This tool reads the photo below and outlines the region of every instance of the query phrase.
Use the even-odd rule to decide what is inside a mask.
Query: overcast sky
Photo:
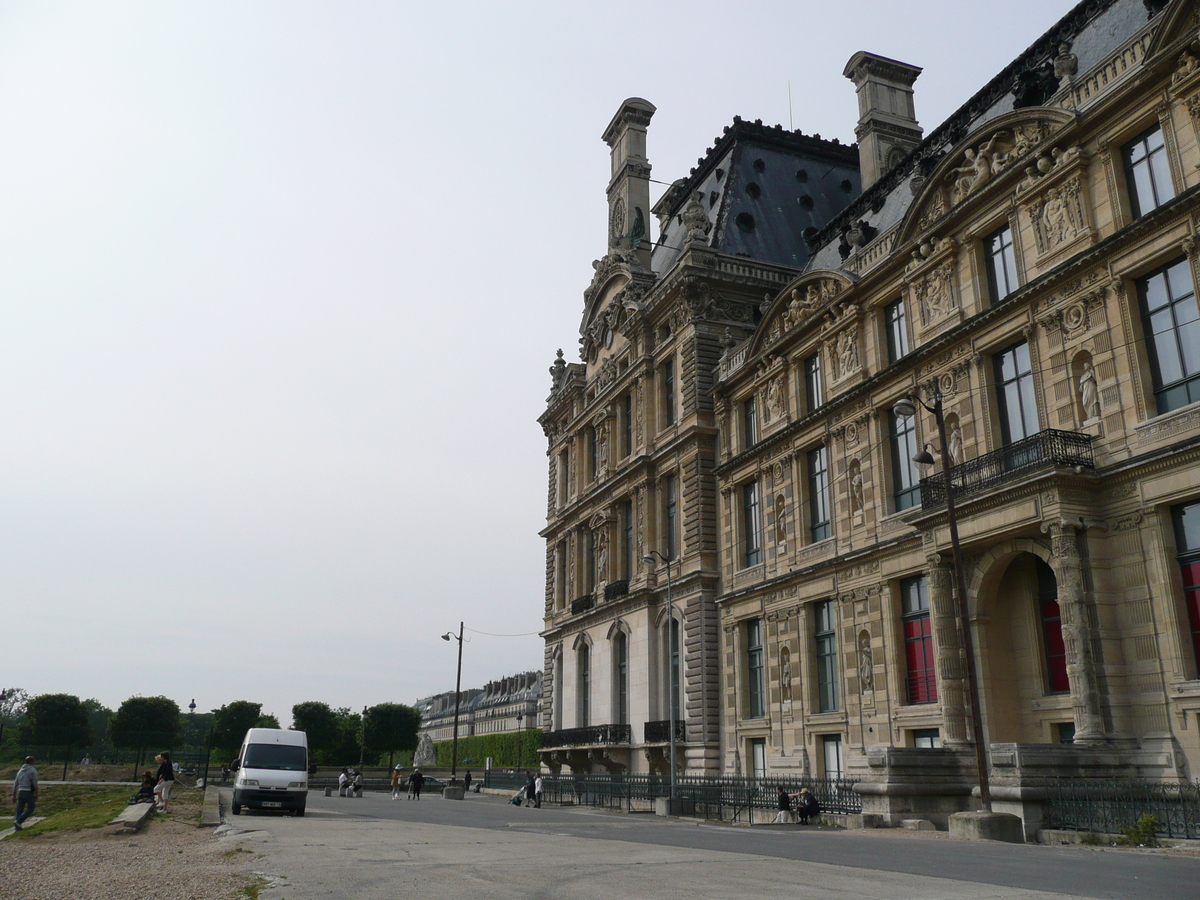
[[[464,619],[469,630],[463,661],[463,688],[541,666],[547,444],[535,419],[544,408],[556,348],[575,361],[583,292],[605,247],[607,152],[599,135],[626,96],[643,96],[659,108],[648,133],[655,179],[682,178],[736,114],[852,143],[858,108],[843,65],[860,48],[925,67],[916,85],[916,113],[928,132],[1071,7],[1065,0],[1008,0],[1003,15],[975,16],[973,4],[895,0],[647,3],[52,3],[0,3],[0,479],[0,587],[3,616],[0,685],[98,698],[113,708],[132,694],[163,694],[205,710],[246,698],[289,721],[291,704],[311,699],[354,708],[454,689],[455,648],[438,637]]]

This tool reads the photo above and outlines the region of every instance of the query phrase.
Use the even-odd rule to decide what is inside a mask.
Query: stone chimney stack
[[[651,170],[646,154],[646,131],[656,107],[644,99],[631,98],[624,101],[601,136],[611,150],[611,174],[607,192],[609,207],[608,252],[634,250],[643,266],[649,267],[652,242],[650,232],[650,196],[649,181]]]
[[[916,119],[912,85],[923,69],[902,62],[859,50],[850,58],[842,74],[856,85],[860,117],[855,131],[859,146],[861,183],[864,191],[921,142],[923,132]]]

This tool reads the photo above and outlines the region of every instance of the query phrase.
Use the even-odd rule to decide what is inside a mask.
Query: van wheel
[[[233,816],[240,815],[242,809],[241,804],[234,802],[231,807]]]
[[[299,806],[294,811],[294,815],[298,817],[303,817],[305,813],[305,806]]]

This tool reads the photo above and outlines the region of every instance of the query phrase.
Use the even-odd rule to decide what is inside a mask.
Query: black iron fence
[[[631,726],[627,724],[605,724],[542,733],[541,746],[542,750],[569,746],[605,745],[616,744],[629,744],[631,740]]]
[[[681,807],[696,817],[728,821],[748,821],[750,809],[775,810],[778,806],[777,785],[793,796],[806,786],[817,799],[824,813],[862,813],[861,797],[853,790],[855,781],[843,778],[800,778],[792,776],[767,777],[679,775],[676,780],[676,799],[684,802]],[[669,778],[655,774],[606,775],[543,773],[543,803],[566,805],[583,805],[630,811],[650,808],[655,800],[669,796]],[[491,771],[485,774],[484,787],[519,792],[527,782],[523,773]]]
[[[1059,781],[1044,789],[1047,793],[1043,808],[1044,827],[1119,835],[1123,828],[1135,824],[1145,815],[1155,816],[1158,835],[1164,837],[1194,839],[1200,838],[1200,783],[1154,783],[1131,780],[1113,780],[1104,782]]]
[[[950,474],[955,500],[978,493],[1040,468],[1055,466],[1094,468],[1091,434],[1046,429],[1036,434],[1013,443],[987,454],[960,463],[951,467]],[[921,504],[923,509],[935,508],[946,502],[943,474],[939,473],[920,481]]]

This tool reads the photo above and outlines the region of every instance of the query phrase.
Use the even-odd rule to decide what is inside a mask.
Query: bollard
[[[325,797],[331,797],[332,788],[328,786],[325,789]]]

